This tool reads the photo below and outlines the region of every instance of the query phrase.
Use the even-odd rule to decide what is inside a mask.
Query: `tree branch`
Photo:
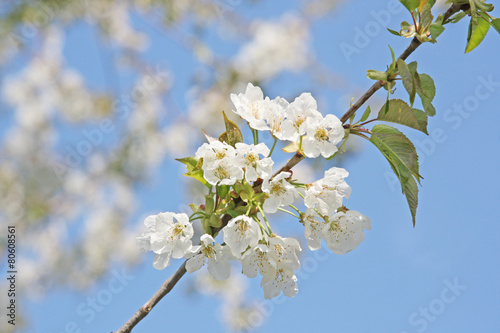
[[[170,278],[165,281],[157,292],[115,333],[130,333],[135,326],[145,317],[146,317],[156,304],[165,296],[169,293],[186,272],[186,260]],[[340,119],[343,124],[379,89],[383,86],[378,80],[360,98],[356,103],[352,105],[346,113]],[[286,164],[273,175],[274,178],[278,173],[290,171],[296,165],[306,157],[300,153],[296,153]],[[408,47],[398,58],[404,60],[423,43],[414,38]],[[221,218],[222,222],[220,228],[212,228],[212,234],[216,234],[222,230],[227,225],[232,216],[226,214]],[[454,3],[447,11],[444,16],[444,22],[462,8]],[[255,184],[254,188],[259,191],[261,184]],[[240,199],[236,204],[240,205],[243,203]]]
[[[377,82],[372,85],[365,94],[362,95],[348,110],[340,119],[343,125],[371,96],[383,86],[378,80]],[[422,43],[415,37],[410,44],[399,57],[398,59],[406,60],[410,54],[414,52]],[[461,10],[461,5],[454,4],[445,12],[443,22],[450,18],[454,14]]]
[[[186,272],[186,260],[173,275],[163,283],[159,290],[155,293],[151,299],[147,302],[115,333],[129,333],[143,318],[147,316],[152,309],[165,295],[169,293],[176,284]]]

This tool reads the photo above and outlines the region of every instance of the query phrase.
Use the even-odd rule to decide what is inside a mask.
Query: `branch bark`
[[[146,317],[156,304],[173,289],[173,288],[186,272],[186,260],[169,279],[165,281],[157,292],[115,333],[128,333],[145,317]],[[358,99],[340,119],[343,124],[377,91],[383,86],[378,80]],[[290,171],[297,164],[304,159],[304,156],[297,152],[284,166],[273,175],[273,177],[282,172]],[[417,38],[414,38],[408,47],[398,58],[404,60],[422,44]],[[444,16],[443,22],[462,9],[459,5],[453,4],[447,11]],[[219,228],[211,229],[214,235],[223,229],[232,217],[228,215],[222,216],[222,223]],[[260,190],[260,184],[257,184],[253,187]],[[242,204],[241,201],[236,204]]]

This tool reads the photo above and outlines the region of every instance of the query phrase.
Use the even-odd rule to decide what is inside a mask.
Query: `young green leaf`
[[[203,170],[201,170],[201,162],[202,160],[195,157],[184,157],[186,158],[182,158],[176,159],[176,160],[186,165],[188,172],[184,174],[184,176],[191,177],[199,181],[203,184],[210,188],[211,188],[212,185],[207,182],[203,177]]]
[[[469,53],[481,43],[485,37],[490,27],[489,19],[486,18],[477,14],[473,14],[469,26],[469,31],[465,53]]]
[[[363,122],[367,120],[370,115],[371,111],[371,109],[369,105],[364,112],[360,120],[359,121],[359,122]]]
[[[216,187],[217,195],[221,198],[225,198],[229,192],[229,191],[231,188],[231,186],[229,185],[220,185]]]
[[[421,1],[419,0],[398,0],[409,10],[407,11],[412,12],[420,6]]]
[[[490,22],[492,27],[499,33],[500,33],[500,20],[499,18],[495,18]]]
[[[392,62],[389,68],[390,70],[390,74],[393,74],[393,72],[396,68],[397,63],[396,62],[395,54],[391,46],[389,45],[390,50],[391,52]]]
[[[410,97],[410,101],[411,105],[413,105],[416,93],[414,83],[413,76],[405,62],[401,59],[398,59],[397,61],[399,73],[402,79],[403,83],[404,86],[408,93]]]
[[[445,29],[446,28],[442,25],[438,23],[432,23],[429,28],[432,38],[436,39]]]
[[[423,132],[423,133],[428,134],[427,127],[427,115],[423,111],[416,109],[412,109],[407,103],[402,100],[398,99],[394,99],[389,101],[388,113],[384,112],[386,107],[385,105],[380,109],[378,117],[379,120],[384,121],[391,122],[407,126]]]
[[[387,28],[388,31],[392,34],[397,36],[401,36],[402,35],[398,32],[394,30]]]
[[[436,0],[421,0],[419,7],[418,6],[419,12],[423,12],[422,11],[424,7],[424,6],[429,5],[431,9],[435,4],[436,2]]]
[[[428,4],[426,4],[421,10],[421,20],[420,24],[424,27],[428,27],[432,22],[433,18],[433,16],[431,12],[431,6]]]

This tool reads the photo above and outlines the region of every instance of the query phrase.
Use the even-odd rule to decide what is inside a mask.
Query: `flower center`
[[[320,127],[322,128],[318,128],[316,132],[314,138],[315,136],[316,141],[325,141],[329,139],[328,132],[327,128],[325,127]]]
[[[286,190],[281,181],[277,182],[276,182],[271,185],[270,193],[271,193],[277,196],[280,196],[286,193]]]
[[[258,155],[252,153],[250,153],[245,156],[246,164],[251,165],[254,167],[256,166],[257,161],[259,161],[259,159]]]
[[[228,170],[222,165],[218,165],[220,166],[217,166],[214,172],[214,174],[217,178],[221,180],[231,178],[229,177],[229,173]]]

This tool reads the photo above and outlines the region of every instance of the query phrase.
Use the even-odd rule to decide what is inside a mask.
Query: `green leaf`
[[[432,8],[436,2],[436,0],[421,0],[419,7],[418,6],[419,12],[422,12],[423,9],[427,4],[431,7],[429,8]]]
[[[422,104],[426,114],[431,117],[435,116],[436,112],[436,111],[431,101],[428,99],[424,97],[423,99],[422,97]]]
[[[402,35],[398,32],[394,30],[387,28],[388,31],[392,34],[397,36],[401,36]]]
[[[420,85],[422,92],[423,93],[419,93],[420,98],[425,97],[431,101],[434,99],[436,92],[436,88],[434,82],[434,80],[427,74],[419,74]]]
[[[390,74],[393,74],[393,72],[396,68],[397,63],[396,62],[395,54],[393,50],[390,45],[389,46],[391,53],[392,58],[392,62],[389,68],[390,68],[391,72]]]
[[[197,170],[195,171],[191,171],[187,173],[184,174],[184,176],[190,177],[195,179],[196,180],[197,180],[209,188],[210,188],[213,186],[205,180],[203,176],[203,170]]]
[[[473,13],[469,26],[469,33],[465,53],[469,53],[481,43],[485,37],[490,27],[490,21],[481,16]]]
[[[363,122],[367,120],[370,115],[371,111],[371,109],[369,105],[364,112],[360,120],[359,121],[359,122]]]
[[[423,27],[427,27],[432,23],[433,17],[432,13],[431,12],[431,7],[428,3],[427,5],[425,5],[421,11],[421,24]]]
[[[414,10],[420,6],[420,0],[399,0],[408,10],[410,12],[414,11]]]
[[[415,148],[411,141],[402,133],[398,130],[390,126],[384,125],[375,125],[372,130],[372,136],[370,140],[381,151],[391,164],[395,166],[398,174],[405,180],[412,175],[418,180],[420,179],[417,153]]]
[[[412,62],[408,64],[407,63],[408,68],[412,74],[416,73],[417,67],[417,63],[418,62],[414,61]]]
[[[446,28],[442,25],[437,23],[432,23],[429,28],[432,38],[436,39],[445,29]]]
[[[176,159],[176,160],[186,165],[188,172],[184,174],[184,176],[191,177],[199,181],[203,184],[207,186],[210,189],[212,185],[210,184],[204,179],[203,174],[203,170],[201,170],[202,161],[203,160],[196,157],[184,157],[186,158],[182,158]]]
[[[418,204],[418,189],[415,179],[418,180],[422,177],[418,173],[418,158],[415,147],[406,136],[395,128],[385,125],[375,125],[372,130],[372,135],[370,140],[382,153],[388,161],[392,169],[400,181],[403,193],[406,197],[411,212],[413,225],[415,225],[416,217],[416,211]]]
[[[460,11],[460,12],[454,15],[446,21],[442,23],[444,24],[449,23],[456,23],[458,22],[466,16],[468,14],[464,11]]]
[[[189,171],[193,170],[197,166],[199,159],[196,157],[187,157],[183,158],[178,158],[174,160],[176,160],[186,165],[186,166],[188,170]]]
[[[220,185],[216,187],[216,189],[217,193],[220,198],[225,198],[229,192],[229,191],[231,187],[230,185]]]
[[[416,93],[414,83],[413,76],[405,62],[401,59],[398,59],[397,61],[399,73],[402,79],[403,83],[404,86],[408,93],[410,97],[410,101],[411,105],[413,105]]]
[[[216,214],[212,214],[208,220],[208,224],[209,226],[214,228],[218,228],[222,225],[222,221],[218,215]]]
[[[225,122],[226,131],[219,138],[220,141],[223,141],[234,147],[235,147],[236,143],[240,143],[243,142],[243,136],[241,131],[237,125],[233,122],[227,118],[227,117],[223,110],[224,124]],[[221,140],[221,138],[223,139],[225,140]]]
[[[205,212],[208,214],[212,214],[215,208],[215,200],[213,194],[210,194],[205,196]]]
[[[402,183],[402,189],[403,193],[406,197],[412,217],[412,222],[414,227],[415,227],[416,221],[416,212],[418,204],[418,189],[417,184],[414,178],[409,178],[409,180],[403,185]]]
[[[500,19],[498,18],[494,18],[490,23],[493,28],[499,33],[500,33]]]
[[[381,108],[379,112],[378,119],[384,121],[391,122],[407,126],[423,132],[423,133],[428,134],[427,129],[427,115],[423,111],[416,109],[412,109],[407,103],[402,100],[398,99],[394,99],[389,101],[388,113],[384,113],[386,107],[385,105]]]
[[[380,80],[386,82],[387,80],[387,73],[385,72],[374,70],[367,70],[367,76],[369,79],[376,80]]]

